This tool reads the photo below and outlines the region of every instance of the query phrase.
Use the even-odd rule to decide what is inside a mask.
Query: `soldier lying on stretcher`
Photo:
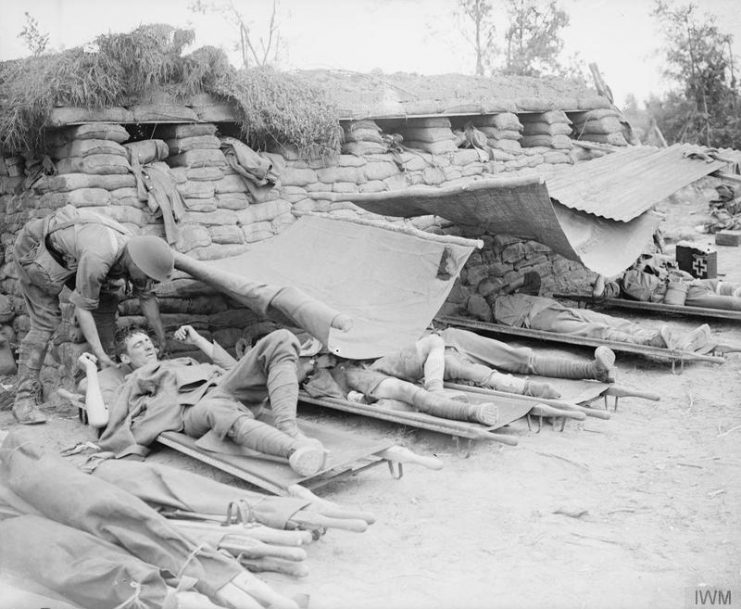
[[[696,351],[708,345],[711,338],[709,325],[704,324],[689,332],[681,332],[665,324],[657,328],[647,328],[640,324],[620,318],[585,309],[579,309],[568,307],[550,298],[538,296],[540,288],[540,276],[535,272],[530,271],[512,282],[501,287],[492,307],[492,315],[497,322],[508,326],[529,328],[573,336],[578,336],[664,348],[683,351]]]
[[[174,339],[196,346],[215,363],[200,363],[188,357],[159,361],[156,349],[146,332],[135,328],[119,338],[117,348],[121,365],[98,372],[96,357],[86,352],[79,359],[79,365],[86,373],[85,401],[90,425],[104,429],[98,443],[102,450],[112,451],[118,456],[146,453],[146,448],[163,431],[182,431],[196,439],[213,429],[220,438],[228,437],[235,443],[266,454],[285,457],[293,470],[301,475],[313,475],[324,467],[325,451],[319,440],[307,438],[299,431],[296,421],[298,384],[299,341],[289,330],[277,330],[266,335],[237,361],[215,342],[209,342],[187,324],[175,332]],[[256,420],[268,400],[274,417],[275,426]]]
[[[679,269],[675,260],[668,256],[655,254],[641,256],[633,266],[618,277],[609,280],[599,275],[593,286],[593,297],[598,298],[623,298],[640,301],[729,310],[741,311],[741,285],[715,279],[697,279],[690,274]],[[671,286],[680,286],[681,290],[674,290],[671,296],[667,298]]]
[[[314,397],[346,397],[350,391],[358,392],[371,401],[390,399],[401,401],[422,412],[443,418],[475,422],[490,425],[497,424],[497,406],[488,403],[472,404],[461,400],[461,396],[444,390],[444,380],[467,382],[482,387],[518,394],[557,399],[560,395],[551,385],[522,379],[497,371],[493,366],[509,372],[566,378],[593,379],[611,383],[615,381],[614,353],[606,347],[596,348],[594,361],[585,361],[541,356],[528,348],[517,348],[467,331],[449,328],[438,333],[429,333],[408,348],[373,361],[342,360],[326,354],[320,356],[322,364],[316,365],[317,358],[312,358],[304,369],[307,376],[303,387]],[[275,326],[268,323],[252,330],[253,339]],[[313,354],[319,356],[320,343]]]

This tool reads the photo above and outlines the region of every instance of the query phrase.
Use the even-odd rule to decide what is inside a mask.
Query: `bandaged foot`
[[[595,281],[592,292],[592,296],[596,298],[600,297],[604,294],[605,288],[605,279],[603,275],[599,275]]]
[[[468,419],[489,426],[496,425],[499,421],[499,411],[496,405],[487,403],[470,405],[470,407]]]
[[[303,436],[302,439],[297,440],[296,446],[291,452],[289,456],[289,465],[293,471],[302,476],[310,476],[314,475],[323,469],[326,461],[326,451],[320,441],[315,439],[310,439]]]
[[[596,380],[607,383],[615,383],[617,371],[614,365],[615,361],[615,354],[612,350],[605,346],[600,346],[595,349],[593,366],[595,372],[594,376]]]
[[[546,383],[530,381],[526,381],[524,390],[522,393],[527,396],[554,399],[559,398],[561,394],[552,386]]]
[[[688,333],[678,332],[667,325],[662,326],[660,330],[660,334],[667,348],[680,351],[693,352],[698,350],[708,345],[711,339],[711,333],[710,328],[707,324],[703,324],[694,330]]]
[[[354,323],[352,317],[346,314],[339,314],[333,319],[331,323],[331,327],[339,330],[344,332],[348,331],[353,327]]]

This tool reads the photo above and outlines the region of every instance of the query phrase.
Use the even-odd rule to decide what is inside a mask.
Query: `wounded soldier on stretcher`
[[[714,279],[698,279],[678,268],[676,261],[668,256],[654,254],[641,256],[633,266],[618,277],[608,281],[600,275],[595,282],[592,293],[595,298],[622,298],[646,302],[661,303],[684,306],[741,311],[741,285]]]
[[[682,332],[665,324],[657,328],[648,328],[643,325],[624,319],[589,310],[568,307],[551,298],[539,296],[540,277],[536,272],[530,271],[519,278],[501,287],[492,306],[493,317],[499,323],[513,327],[522,327],[579,337],[586,337],[690,352],[697,351],[707,346],[711,339],[710,326],[704,324],[689,332]]]
[[[79,364],[86,374],[85,401],[89,424],[104,429],[98,443],[101,449],[114,452],[117,457],[146,454],[146,448],[164,431],[181,431],[197,439],[212,429],[222,440],[225,436],[237,444],[262,453],[286,458],[292,469],[300,475],[312,475],[323,469],[326,453],[321,443],[302,434],[297,425],[296,414],[299,387],[298,373],[300,346],[297,337],[286,329],[275,330],[261,339],[237,361],[217,343],[208,341],[190,326],[185,324],[174,333],[175,339],[197,347],[214,363],[201,363],[188,356],[161,361],[152,342],[144,330],[134,328],[119,338],[116,345],[120,365],[97,371],[97,358],[88,352],[80,356]],[[257,419],[268,401],[274,417],[274,426]]]
[[[444,380],[456,381],[516,394],[555,399],[561,396],[551,385],[519,378],[506,373],[528,374],[575,379],[592,379],[610,383],[615,381],[614,354],[608,347],[597,347],[594,359],[589,361],[543,356],[526,347],[516,347],[463,330],[449,328],[438,332],[430,332],[409,347],[375,360],[367,361],[340,360],[329,354],[320,355],[321,344],[316,343],[314,358],[304,358],[305,390],[314,397],[347,397],[351,390],[360,393],[369,401],[388,399],[400,401],[421,412],[443,418],[493,425],[498,422],[498,410],[494,404],[484,403],[473,404],[462,400],[463,395],[444,390]],[[253,337],[260,336],[258,328],[253,331]]]

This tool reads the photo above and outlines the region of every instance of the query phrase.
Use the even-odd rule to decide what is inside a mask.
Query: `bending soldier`
[[[140,300],[142,312],[155,332],[160,346],[164,346],[164,331],[159,315],[159,306],[151,290],[153,282],[165,281],[173,269],[173,254],[165,241],[155,236],[133,236],[125,227],[111,219],[67,205],[47,217],[29,221],[18,234],[14,247],[14,256],[19,282],[30,320],[30,329],[20,343],[18,385],[13,410],[16,419],[23,424],[43,423],[46,419],[38,408],[39,375],[51,337],[61,321],[59,296],[65,286],[72,290],[68,299],[74,306],[79,326],[94,355],[102,365],[114,365],[106,351],[112,348],[115,316],[121,280],[129,281]]]

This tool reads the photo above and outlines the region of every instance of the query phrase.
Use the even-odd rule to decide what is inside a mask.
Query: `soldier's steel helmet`
[[[174,268],[174,257],[169,245],[161,238],[151,235],[133,236],[127,243],[127,249],[134,264],[149,277],[159,282],[166,281]]]

